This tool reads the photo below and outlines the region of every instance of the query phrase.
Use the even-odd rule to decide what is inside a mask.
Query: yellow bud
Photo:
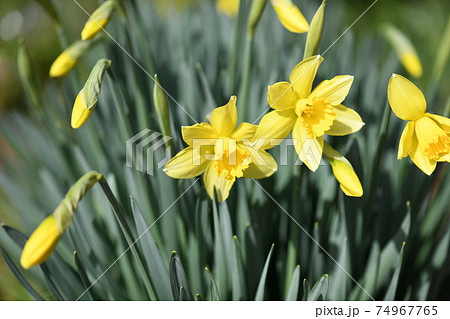
[[[94,109],[94,108],[89,109],[86,107],[84,95],[84,90],[82,89],[77,96],[73,107],[71,119],[71,124],[72,128],[76,129],[80,127],[88,120]]]
[[[77,96],[73,107],[71,121],[71,126],[76,129],[82,126],[88,119],[92,113],[97,103],[100,93],[103,76],[107,69],[110,67],[111,61],[106,59],[100,59],[95,65],[92,70],[84,86]]]
[[[20,262],[23,268],[27,269],[36,265],[41,264],[47,260],[54,250],[56,245],[72,221],[74,213],[78,205],[82,198],[91,187],[104,176],[92,170],[83,176],[72,186],[54,212],[43,220],[27,241],[22,252]]]
[[[408,73],[417,78],[421,77],[423,72],[421,62],[417,53],[414,47],[408,37],[399,30],[392,25],[388,24],[383,26],[381,30],[383,34],[395,50],[399,59],[401,63]]]
[[[55,60],[51,66],[49,73],[49,77],[60,77],[65,75],[71,71],[75,67],[82,56],[89,46],[91,42],[79,40],[71,45],[58,56]]]
[[[58,227],[54,215],[51,215],[46,218],[43,221],[36,229],[27,241],[22,253],[20,261],[22,267],[26,269],[42,263],[51,255],[55,248],[63,233]]]
[[[86,23],[81,33],[82,40],[90,39],[103,29],[109,21],[112,13],[115,8],[115,1],[106,1],[101,5],[94,11],[89,19]]]
[[[172,136],[170,125],[170,117],[167,100],[165,94],[160,85],[160,83],[157,75],[155,74],[154,79],[155,77],[155,82],[153,94],[153,98],[155,107],[162,132],[163,136]],[[170,146],[172,143],[171,139],[166,144]]]
[[[341,190],[348,196],[357,197],[361,197],[363,194],[363,189],[359,179],[354,170],[350,162],[338,152],[325,142],[324,144],[324,153],[328,160],[332,168],[333,173],[335,177],[340,184]]]

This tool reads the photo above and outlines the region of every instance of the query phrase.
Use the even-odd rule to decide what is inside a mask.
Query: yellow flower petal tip
[[[64,76],[70,72],[75,66],[77,64],[78,60],[72,57],[65,51],[58,56],[52,64],[49,71],[49,76],[54,78],[56,77],[60,77]]]
[[[81,33],[82,40],[92,39],[96,34],[103,30],[109,21],[112,13],[115,8],[115,1],[109,0],[102,3],[92,14],[89,19],[86,23]]]
[[[87,40],[92,38],[97,34],[106,26],[109,21],[109,18],[106,19],[98,20],[97,21],[89,20],[85,25],[81,33],[81,39],[83,40]]]
[[[237,15],[239,8],[240,1],[238,0],[217,0],[216,4],[216,8],[218,12],[222,13],[230,17],[233,17]]]
[[[397,74],[393,74],[388,85],[388,99],[394,113],[400,118],[408,122],[400,138],[398,153],[398,159],[408,156],[410,156],[415,165],[427,175],[431,175],[434,171],[438,162],[450,162],[450,119],[437,115],[426,113],[426,103],[425,98],[420,90],[411,82],[402,76]]]
[[[420,61],[417,55],[413,53],[409,52],[404,52],[400,54],[400,60],[402,64],[405,68],[409,74],[416,78],[420,78],[422,76],[423,72],[422,66]]]
[[[271,3],[280,21],[285,28],[291,32],[298,33],[303,33],[308,31],[309,27],[308,23],[301,12],[295,4],[293,4],[291,0],[271,0]]]
[[[237,127],[237,114],[236,97],[232,96],[227,104],[214,109],[211,115],[211,124],[205,122],[189,126],[182,126],[182,138],[189,146],[177,154],[167,163],[163,171],[170,177],[181,179],[191,178],[204,173],[203,179],[206,190],[210,198],[221,202],[228,198],[231,187],[238,178],[264,178],[272,175],[277,169],[276,160],[259,145],[252,145],[251,142],[257,130],[257,126],[244,122]]]
[[[353,168],[348,161],[330,160],[330,163],[332,167],[333,173],[340,184],[340,187],[345,194],[345,195],[353,197],[361,197],[363,194],[363,189],[359,179],[355,172]]]
[[[77,129],[79,128],[88,120],[92,113],[94,108],[88,109],[86,106],[84,94],[84,90],[81,90],[77,96],[73,107],[71,119],[71,124],[72,128]]]
[[[42,222],[36,229],[27,241],[22,252],[20,262],[23,268],[27,269],[42,263],[47,260],[54,250],[56,245],[60,239],[62,234],[61,230],[58,227],[55,217],[51,215],[42,221]]]

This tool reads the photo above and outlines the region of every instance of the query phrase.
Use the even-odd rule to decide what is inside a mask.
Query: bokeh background
[[[20,84],[17,67],[17,54],[18,42],[22,39],[26,42],[28,50],[32,53],[36,77],[43,88],[49,80],[48,75],[49,66],[61,51],[58,39],[50,17],[44,12],[37,1],[27,0],[1,0],[0,5],[0,117],[9,112],[26,112],[24,107],[26,102],[23,90]],[[411,40],[417,50],[423,66],[424,74],[422,78],[415,81],[420,87],[421,81],[427,81],[430,76],[434,58],[448,20],[450,11],[450,2],[446,0],[423,1],[417,0],[379,0],[355,26],[351,31],[358,37],[371,37],[379,32],[379,27],[385,22],[390,22],[403,31]],[[79,37],[79,32],[86,20],[86,15],[72,0],[54,1],[69,32],[68,36],[71,40]],[[343,25],[349,25],[374,1],[348,0],[329,0],[330,5],[326,15],[340,14]],[[0,256],[0,300],[27,300],[29,296],[11,273]],[[197,1],[214,1],[212,0],[153,0],[157,3],[160,14],[166,16],[166,23],[170,23],[171,12],[185,10],[189,6],[195,6]],[[0,222],[13,223],[14,213],[6,198],[0,195]],[[294,1],[303,12],[308,21],[315,14],[311,8],[318,7],[321,1],[317,0]],[[4,158],[13,156],[0,136],[0,169]],[[450,83],[449,68],[447,68],[441,79],[440,90],[448,90]],[[91,13],[98,5],[98,1],[78,0],[80,4]],[[344,9],[337,12],[332,11],[332,2],[340,2]],[[303,6],[304,2],[311,2],[315,5]],[[189,14],[195,14],[195,10],[189,10]]]

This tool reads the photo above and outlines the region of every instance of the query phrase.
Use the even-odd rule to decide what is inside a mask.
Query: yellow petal
[[[313,138],[309,137],[306,130],[301,123],[300,119],[296,121],[296,122],[292,131],[292,137],[294,141],[295,148],[300,160],[312,171],[316,171],[318,168],[322,160],[323,145],[324,143],[323,136]]]
[[[20,262],[23,268],[27,269],[36,265],[43,263],[51,255],[54,250],[56,245],[62,236],[62,232],[58,228],[54,215],[50,215],[42,221],[42,222],[36,229],[27,241],[22,252]]]
[[[303,33],[308,31],[309,27],[308,23],[301,12],[295,4],[293,4],[291,0],[271,0],[271,4],[276,12],[279,19],[283,26],[288,30],[292,32],[299,33]]]
[[[216,190],[217,198],[217,202],[221,202],[227,199],[229,195],[229,192],[235,180],[229,180],[222,176],[219,177],[215,168],[214,162],[211,162],[208,166],[205,172],[204,177],[204,182],[206,190],[211,199],[214,199],[214,189]]]
[[[295,93],[291,84],[287,82],[278,82],[273,85],[268,87],[268,102],[270,107],[276,109],[280,110],[291,109],[295,108],[297,101],[297,97]]]
[[[430,175],[432,174],[436,167],[437,162],[434,160],[429,159],[424,153],[419,144],[419,142],[416,136],[417,135],[413,135],[412,142],[412,144],[410,156],[415,165],[425,173],[425,174]]]
[[[336,115],[336,117],[331,128],[324,134],[336,136],[341,136],[350,134],[359,131],[365,124],[357,112],[340,104],[340,105],[333,106],[333,110]]]
[[[411,122],[408,122],[403,131],[399,144],[398,155],[398,159],[400,159],[407,156],[411,153],[412,149],[412,145],[414,134],[414,130],[415,122],[413,121],[409,121]]]
[[[247,169],[243,172],[243,177],[248,178],[252,178],[256,179],[265,178],[271,176],[277,169],[277,164],[274,158],[268,152],[264,151],[258,151],[259,158],[252,157],[252,161]]]
[[[90,109],[87,108],[85,102],[84,94],[84,90],[81,90],[77,96],[73,107],[71,119],[71,124],[72,128],[76,129],[80,127],[88,120],[92,113],[94,109],[94,106]]]
[[[343,102],[347,95],[351,87],[354,77],[349,75],[340,75],[342,76],[337,76],[330,80],[326,80],[322,82],[315,88],[311,94],[311,97],[315,97],[317,99],[322,99],[326,98],[327,102],[334,106],[339,104]]]
[[[442,116],[428,113],[425,114],[425,115],[430,118],[434,120],[441,128],[443,130],[447,133],[450,133],[450,119]]]
[[[260,145],[263,144],[262,149],[267,149],[275,146],[281,143],[283,139],[287,137],[292,130],[294,124],[297,119],[297,116],[293,110],[275,110],[270,112],[263,117],[260,122],[258,128],[252,141],[252,143]]]
[[[214,139],[218,138],[217,132],[216,132],[210,124],[204,122],[190,126],[182,126],[181,130],[183,139],[189,146],[193,146],[193,140],[196,139]],[[211,144],[214,144],[214,141],[212,141]]]
[[[412,82],[400,75],[393,74],[390,79],[388,86],[388,99],[391,107],[396,116],[407,121],[416,120],[425,114],[426,108],[426,100],[422,93]]]
[[[221,107],[219,107],[213,110],[211,118],[211,123],[213,127],[221,137],[230,137],[236,127],[237,121],[237,117],[236,96],[232,96],[227,104]]]
[[[297,95],[298,99],[301,99],[309,97],[314,79],[316,75],[319,66],[323,60],[322,56],[317,55],[306,59],[301,62],[295,66],[290,75],[290,82],[292,85],[294,90]]]
[[[233,133],[231,137],[236,139],[239,140],[243,139],[252,140],[257,130],[258,126],[243,121]]]
[[[450,138],[449,133],[444,131],[438,123],[436,123],[431,117],[425,116],[416,121],[415,126],[415,134],[418,140],[421,151],[424,154],[429,158],[438,161],[442,157],[446,156],[450,151]]]
[[[164,171],[167,175],[173,178],[184,179],[191,178],[200,175],[206,168],[210,162],[206,159],[203,152],[194,152],[193,147],[188,147],[181,151],[170,160],[165,166]],[[210,153],[213,153],[213,147],[208,145]]]
[[[333,174],[340,184],[340,187],[344,193],[348,196],[357,197],[361,197],[363,194],[363,189],[361,183],[350,162],[338,152],[332,148],[332,147],[325,143],[324,146],[324,152],[332,168]]]

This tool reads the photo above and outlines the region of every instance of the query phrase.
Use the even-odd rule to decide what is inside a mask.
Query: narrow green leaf
[[[405,243],[403,243],[401,249],[400,254],[398,259],[399,259],[397,268],[395,270],[388,288],[384,298],[385,301],[394,301],[395,299],[395,295],[397,290],[400,273],[402,265]]]
[[[255,297],[255,301],[262,301],[264,297],[265,289],[265,284],[270,261],[272,254],[274,246],[274,244],[272,244],[263,269]]]
[[[210,280],[210,288],[211,300],[214,301],[220,301],[221,299],[219,291],[215,280],[214,277],[210,271],[206,266],[205,269],[207,272],[209,276]]]
[[[237,301],[241,300],[245,300],[246,296],[246,280],[244,270],[245,266],[242,258],[242,254],[239,242],[237,236],[233,236],[233,244],[234,242],[233,249],[234,253],[232,275],[232,292],[233,300]]]
[[[173,297],[177,301],[192,301],[194,300],[186,274],[179,257],[177,253],[173,250],[171,257],[170,256],[169,271],[170,279]]]
[[[328,288],[328,275],[326,274],[320,278],[312,288],[308,295],[307,301],[312,301],[325,300]]]
[[[142,248],[144,258],[148,267],[150,278],[153,284],[153,286],[157,288],[155,292],[159,300],[172,300],[172,296],[170,289],[169,273],[163,261],[159,250],[150,232],[146,222],[137,204],[132,197],[130,199],[131,205],[137,230],[140,237],[139,242]]]
[[[289,288],[288,292],[285,298],[286,301],[296,301],[298,298],[298,294],[300,282],[300,265],[297,265],[292,276],[292,279]]]
[[[91,293],[94,293],[93,289],[88,289],[92,286],[87,276],[86,271],[81,261],[78,256],[77,252],[75,251],[73,255],[74,257],[74,261],[77,268],[78,274],[83,284],[85,289],[87,289],[86,294],[88,300],[93,300],[93,297]]]
[[[42,301],[45,299],[39,295],[37,291],[33,288],[23,276],[19,270],[6,252],[0,244],[0,251],[4,259],[11,270],[16,277],[23,286],[34,300]]]

